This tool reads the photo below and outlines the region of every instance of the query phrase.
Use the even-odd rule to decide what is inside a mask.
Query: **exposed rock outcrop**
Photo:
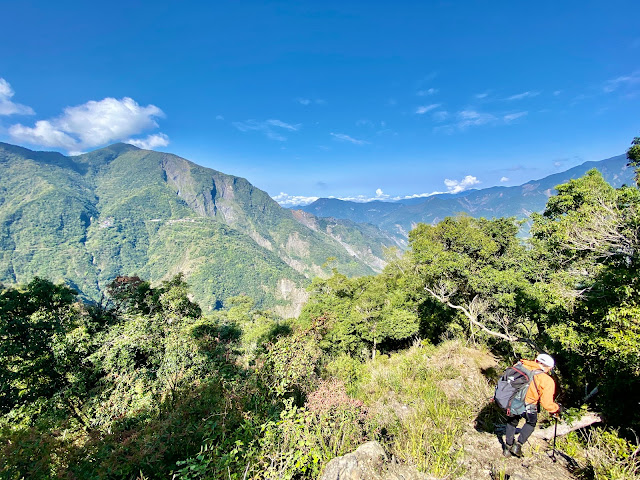
[[[320,480],[435,480],[434,477],[430,477],[418,471],[413,467],[396,463],[390,460],[382,446],[377,441],[371,441],[362,445],[354,452],[333,459],[326,466]]]

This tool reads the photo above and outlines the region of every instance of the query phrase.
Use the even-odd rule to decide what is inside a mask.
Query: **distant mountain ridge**
[[[265,193],[244,179],[199,166],[175,155],[145,150],[126,144],[117,144],[78,156],[67,156],[52,152],[38,152],[0,142],[0,283],[26,283],[35,275],[70,284],[88,297],[98,299],[106,284],[118,275],[137,275],[157,282],[179,272],[184,273],[198,302],[205,308],[216,308],[230,296],[246,293],[266,307],[275,307],[282,315],[294,315],[306,296],[304,287],[312,276],[329,274],[333,265],[348,275],[372,274],[384,266],[384,247],[402,244],[402,240],[369,225],[359,225],[349,221],[319,219],[312,215],[282,208]],[[326,264],[329,257],[334,259],[330,266]]]
[[[608,182],[616,187],[633,182],[633,169],[626,167],[627,159],[623,154],[605,160],[586,162],[569,170],[551,175],[538,180],[533,180],[522,185],[509,187],[499,186],[465,192],[461,195],[439,194],[428,197],[418,203],[389,202],[379,201],[360,203],[335,199],[321,198],[306,206],[297,208],[320,217],[329,217],[369,223],[391,233],[407,237],[410,230],[418,223],[434,224],[449,216],[464,212],[472,216],[489,218],[514,216],[519,219],[525,218],[534,212],[542,212],[548,199],[553,193],[556,186],[583,175],[592,168],[597,168]]]

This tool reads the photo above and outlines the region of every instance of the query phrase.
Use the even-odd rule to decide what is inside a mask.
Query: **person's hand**
[[[560,404],[558,404],[558,410],[552,414],[552,418],[553,417],[557,419],[560,419],[564,410],[564,407]]]

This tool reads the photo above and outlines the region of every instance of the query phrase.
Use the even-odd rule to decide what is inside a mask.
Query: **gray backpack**
[[[539,373],[543,373],[543,370],[531,370],[524,366],[521,361],[513,366],[508,368],[499,380],[495,389],[494,400],[496,404],[506,411],[507,416],[515,416],[520,415],[525,412],[526,408],[525,399],[528,388],[532,381],[535,383],[535,375]]]

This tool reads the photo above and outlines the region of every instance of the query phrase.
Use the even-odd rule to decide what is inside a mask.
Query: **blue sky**
[[[402,197],[499,185],[517,185],[585,162],[624,153],[633,137],[640,134],[640,1],[524,1],[250,2],[67,2],[4,2],[0,8],[0,141],[66,153],[85,152],[120,140],[172,153],[223,172],[244,177],[285,204],[309,201],[319,196],[357,199]]]

